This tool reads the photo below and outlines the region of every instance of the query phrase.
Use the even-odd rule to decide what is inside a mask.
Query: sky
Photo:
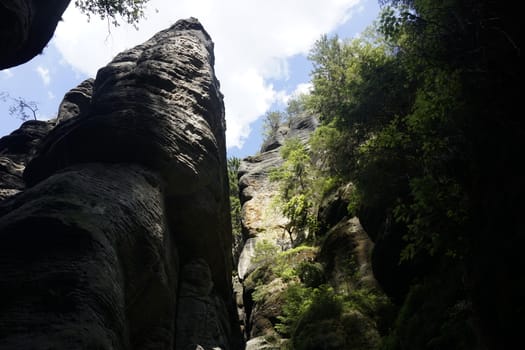
[[[23,65],[0,71],[0,92],[6,92],[12,97],[20,97],[38,104],[37,119],[49,119],[54,117],[64,94],[87,78],[95,76],[98,69],[107,64],[118,53],[146,41],[159,31],[167,28],[179,19],[197,17],[215,42],[215,70],[225,98],[227,155],[243,158],[257,153],[262,142],[262,120],[265,113],[283,108],[289,98],[295,94],[308,91],[312,66],[306,57],[312,46],[323,34],[332,35],[336,34],[341,38],[351,38],[357,36],[376,19],[379,11],[377,0],[165,0],[152,0],[147,4],[146,18],[138,24],[139,30],[125,24],[108,30],[108,23],[92,17],[90,21],[73,6],[69,6],[44,52]],[[10,100],[0,101],[0,136],[8,134],[21,124],[21,120],[9,115]]]

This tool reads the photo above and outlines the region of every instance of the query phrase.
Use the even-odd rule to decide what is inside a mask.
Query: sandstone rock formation
[[[16,182],[8,189],[25,190],[0,202],[0,349],[186,349],[205,348],[237,349],[239,342],[231,282],[231,235],[226,168],[224,106],[214,70],[213,42],[199,22],[192,18],[178,22],[141,45],[117,55],[111,63],[99,70],[96,79],[85,81],[68,93],[61,105],[55,126],[42,140],[23,174],[24,182]],[[19,176],[25,162],[7,163],[4,168]]]
[[[380,322],[384,317],[375,317],[375,311],[382,312],[383,300],[386,308],[390,305],[380,290],[372,272],[371,256],[374,245],[356,217],[348,217],[349,196],[354,186],[344,186],[325,197],[318,210],[319,227],[317,235],[322,236],[315,244],[294,247],[285,230],[287,221],[274,199],[279,196],[280,184],[269,179],[271,171],[283,163],[280,152],[282,146],[287,139],[296,137],[305,143],[316,126],[317,119],[304,115],[293,119],[291,124],[283,126],[270,138],[265,141],[259,154],[245,159],[241,162],[239,187],[242,206],[242,222],[245,241],[236,270],[243,286],[241,301],[237,303],[244,308],[243,321],[247,349],[279,349],[283,348],[312,349],[376,349],[379,345],[380,333],[388,327]],[[293,330],[283,328],[290,311],[298,308],[302,302],[302,308],[317,305],[319,312],[304,313]],[[329,301],[351,299],[354,307],[341,306],[339,313],[325,310],[338,310]],[[367,309],[355,305],[371,301],[374,306]]]
[[[0,201],[9,197],[19,192],[25,188],[25,184],[22,177],[23,172],[27,162],[34,153],[38,143],[52,128],[56,123],[53,121],[39,121],[31,120],[22,124],[20,128],[16,130],[9,135],[5,136],[0,139]]]
[[[239,188],[242,207],[242,222],[245,241],[239,260],[237,269],[239,277],[243,279],[256,268],[251,262],[257,241],[269,240],[284,248],[291,246],[284,229],[287,221],[276,207],[273,200],[279,189],[279,184],[269,181],[269,173],[274,169],[282,164],[282,159],[280,155],[280,148],[287,138],[298,138],[305,143],[317,124],[317,119],[307,114],[293,119],[290,125],[282,125],[275,135],[266,140],[262,146],[260,154],[246,158],[241,163],[239,170]]]
[[[63,13],[69,4],[71,0],[48,0],[44,2],[39,0],[0,0],[0,69],[3,69],[22,64],[28,61],[38,54],[40,54],[51,38],[60,19]]]

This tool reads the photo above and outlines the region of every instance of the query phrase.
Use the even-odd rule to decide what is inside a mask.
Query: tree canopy
[[[115,26],[119,26],[119,16],[127,23],[134,25],[136,27],[140,19],[144,18],[144,9],[149,0],[75,0],[74,4],[82,13],[86,14],[89,18],[92,16],[97,16],[102,19],[106,19]]]
[[[301,203],[308,203],[308,214],[314,216],[318,200],[312,196],[311,185],[302,187],[305,169],[311,178],[324,177],[341,184],[353,183],[355,190],[349,210],[358,216],[376,244],[376,270],[389,269],[385,274],[398,273],[391,283],[407,285],[398,294],[402,309],[391,332],[385,339],[384,349],[422,349],[433,343],[439,348],[472,349],[481,341],[488,349],[496,349],[510,339],[513,327],[524,322],[523,308],[514,309],[506,302],[494,303],[489,294],[498,293],[496,285],[502,285],[508,297],[525,293],[523,278],[511,283],[510,276],[521,275],[516,267],[524,263],[518,249],[525,239],[517,219],[524,208],[525,193],[520,166],[525,148],[524,123],[519,116],[518,93],[521,53],[519,43],[520,28],[517,7],[488,1],[464,1],[394,0],[382,1],[383,11],[377,23],[358,39],[344,40],[337,37],[321,36],[311,51],[313,90],[303,103],[309,111],[318,115],[321,123],[307,146],[290,144],[283,148],[284,166],[281,174],[284,181],[283,196],[293,208],[299,208],[298,196],[305,195]],[[424,335],[410,338],[409,334],[422,325],[424,319]],[[448,288],[434,291],[446,279]],[[478,330],[472,323],[475,318],[481,322]],[[476,338],[475,332],[484,334],[484,340]],[[459,305],[457,313],[448,312]]]

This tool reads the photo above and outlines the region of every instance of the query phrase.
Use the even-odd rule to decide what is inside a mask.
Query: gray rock
[[[60,123],[75,117],[85,117],[90,111],[91,101],[93,90],[94,79],[90,78],[83,81],[76,87],[70,90],[64,97],[59,107],[57,118],[57,122]]]
[[[240,337],[232,289],[231,231],[226,163],[224,106],[214,70],[213,43],[199,22],[192,18],[177,23],[141,45],[117,55],[109,65],[99,70],[95,81],[85,81],[66,95],[60,109],[56,127],[43,138],[23,174],[26,189],[0,203],[0,308],[0,349],[166,349],[192,347],[240,349]],[[21,169],[12,157],[1,162],[3,169],[19,177]],[[25,162],[29,155],[24,152],[17,157]],[[33,145],[25,150],[33,153]]]
[[[331,285],[338,286],[339,292],[343,293],[347,293],[356,288],[379,289],[378,285],[373,273],[371,263],[374,244],[362,227],[357,217],[349,218],[344,217],[338,224],[332,226],[328,232],[319,253],[319,261],[323,263],[325,270],[326,278],[330,281]]]
[[[99,349],[160,348],[167,349],[173,345],[176,287],[177,251],[172,249],[171,238],[163,216],[160,178],[153,173],[135,165],[112,165],[88,164],[67,169],[50,177],[36,186],[0,204],[0,284],[2,288],[2,312],[0,316],[0,349],[48,349],[95,348]]]
[[[251,339],[247,341],[245,350],[260,350],[264,349],[269,350],[278,350],[282,348],[277,344],[274,344],[270,342],[266,339],[268,337],[260,336]]]
[[[284,250],[291,247],[291,242],[285,228],[288,221],[276,205],[275,197],[279,195],[279,183],[270,181],[270,175],[272,171],[282,165],[283,160],[279,151],[288,138],[296,137],[305,143],[317,125],[317,119],[311,116],[304,115],[293,119],[290,124],[281,126],[276,134],[264,143],[259,154],[242,159],[239,171],[239,187],[242,210],[242,228],[244,243],[237,265],[238,278],[243,282],[244,294],[243,305],[238,308],[243,310],[245,323],[244,328],[245,337],[249,339],[246,345],[248,349],[280,349],[280,337],[274,329],[277,318],[282,312],[283,297],[282,292],[286,286],[280,279],[264,281],[268,294],[272,296],[266,300],[255,302],[250,298],[254,288],[249,280],[255,275],[257,268],[262,265],[254,263],[252,259],[255,255],[257,242],[268,241]],[[268,342],[268,338],[275,341]]]
[[[176,349],[193,349],[195,346],[206,349],[229,349],[229,342],[226,335],[231,334],[230,321],[227,316],[227,309],[224,303],[215,293],[209,266],[203,259],[197,259],[186,264],[181,271],[181,283],[177,305],[177,318]]]
[[[246,276],[255,270],[257,266],[256,264],[252,263],[252,259],[255,255],[255,247],[258,240],[256,236],[255,238],[250,238],[245,241],[238,263],[237,268],[238,275],[241,280],[245,280]]]
[[[171,194],[181,194],[190,193],[205,186],[220,177],[224,145],[224,108],[218,82],[214,75],[213,62],[213,43],[197,20],[178,22],[170,28],[157,34],[145,43],[118,55],[105,67],[99,70],[93,88],[90,113],[72,123],[60,123],[45,140],[38,156],[29,164],[24,177],[29,186],[37,183],[60,169],[73,164],[92,162],[116,163],[121,162],[134,162],[160,172],[166,182],[166,191]]]
[[[52,128],[55,124],[54,121],[39,121],[31,120],[23,123],[20,128],[14,131],[9,135],[5,136],[0,139],[0,201],[9,197],[19,192],[25,188],[25,184],[22,177],[26,164],[34,153],[39,142]]]

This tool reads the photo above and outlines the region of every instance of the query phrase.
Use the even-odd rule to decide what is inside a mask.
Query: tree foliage
[[[292,244],[296,244],[305,239],[308,234],[315,234],[316,219],[314,206],[315,190],[312,186],[314,169],[313,170],[310,156],[305,144],[299,138],[292,138],[286,140],[281,149],[281,155],[284,160],[283,164],[278,168],[273,171],[270,175],[271,181],[279,181],[280,188],[278,201],[284,216],[289,220],[285,228],[289,235]]]
[[[413,26],[414,17],[403,5],[397,12],[389,8],[383,15],[381,29],[386,38],[382,41],[370,36],[344,43],[336,37],[330,39],[324,36],[316,44],[310,57],[314,62],[313,91],[309,103],[322,117],[323,124],[312,138],[313,149],[320,153],[318,157],[328,163],[332,173],[356,184],[362,207],[382,207],[393,211],[395,218],[409,227],[404,239],[410,242],[403,256],[409,258],[422,249],[428,253],[444,252],[452,247],[452,240],[466,221],[464,195],[454,174],[449,172],[451,166],[464,160],[466,155],[460,150],[464,142],[461,120],[454,117],[463,111],[460,79],[457,72],[446,66],[433,65],[428,67],[427,62],[407,57],[408,53],[403,47],[413,45],[413,40],[406,41],[407,29],[401,24]],[[437,50],[435,41],[426,52]],[[446,248],[440,243],[446,241],[450,247]]]
[[[398,257],[404,261],[438,264],[442,270],[428,279],[436,278],[447,270],[451,276],[465,275],[472,279],[468,287],[460,277],[451,282],[460,286],[456,290],[471,293],[467,296],[461,292],[433,302],[442,303],[441,311],[465,298],[475,301],[486,300],[488,293],[475,291],[472,286],[493,289],[489,271],[496,273],[496,269],[482,264],[484,254],[493,254],[492,241],[501,242],[497,265],[504,270],[513,272],[520,255],[511,246],[525,240],[516,221],[506,219],[510,213],[516,214],[524,205],[516,205],[524,193],[523,184],[514,180],[520,173],[517,159],[523,159],[524,140],[523,122],[512,109],[516,110],[518,78],[520,69],[519,24],[518,9],[486,1],[466,1],[395,0],[383,2],[385,7],[373,35],[350,41],[323,36],[315,45],[310,56],[314,66],[312,77],[313,89],[307,105],[321,116],[322,124],[312,139],[312,154],[324,162],[331,173],[355,184],[359,203],[353,207],[360,213],[375,212],[384,221],[375,228],[387,228],[385,235],[401,234],[404,243]],[[509,308],[498,310],[493,307],[491,313],[509,315],[508,320],[518,320],[517,313]],[[485,322],[495,326],[487,311]],[[478,305],[480,314],[491,307]],[[495,334],[496,330],[485,328],[483,332]],[[514,284],[523,291],[523,282]],[[427,334],[426,342],[436,334]],[[510,283],[498,277],[503,284]],[[506,321],[508,330],[512,321]],[[504,222],[504,228],[497,225]]]
[[[280,126],[284,123],[285,119],[284,113],[277,111],[270,111],[265,114],[263,121],[263,134],[266,141],[276,136]]]
[[[241,205],[239,195],[238,176],[238,172],[241,160],[236,157],[229,157],[227,163],[227,170],[228,174],[229,186],[230,193],[229,193],[231,216],[232,227],[232,231],[234,236],[240,236],[242,228],[241,225]]]
[[[108,23],[110,22],[115,26],[119,26],[119,17],[123,19],[126,23],[134,25],[137,29],[137,25],[140,19],[144,18],[144,9],[149,0],[75,0],[75,6],[83,13],[88,16],[88,20],[92,15],[97,16],[102,20],[107,19]]]

